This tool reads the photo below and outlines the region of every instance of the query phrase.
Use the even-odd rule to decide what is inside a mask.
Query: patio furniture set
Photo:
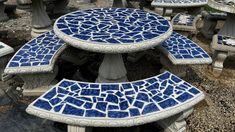
[[[137,9],[127,8],[97,8],[75,11],[62,16],[56,20],[53,29],[36,37],[21,47],[15,54],[8,63],[4,71],[4,76],[17,75],[24,81],[23,90],[24,96],[41,96],[30,104],[26,110],[30,114],[43,118],[62,123],[68,124],[68,132],[80,132],[91,131],[93,127],[129,127],[156,122],[160,125],[167,131],[186,131],[186,124],[185,120],[193,111],[193,107],[205,98],[203,92],[198,89],[187,82],[178,78],[185,75],[186,66],[190,64],[208,64],[212,63],[211,57],[199,46],[194,42],[181,34],[173,31],[173,29],[186,31],[195,34],[197,33],[197,22],[201,16],[196,16],[190,12],[177,14],[170,22],[165,18],[157,14]],[[81,81],[64,79],[58,82],[55,78],[58,72],[57,61],[63,51],[69,47],[87,51],[100,53],[104,54],[104,58],[99,68],[99,74],[95,82],[85,82]],[[160,75],[135,81],[128,81],[127,72],[122,56],[125,53],[131,53],[146,50],[157,47],[161,55],[160,60],[163,67]],[[215,52],[217,58],[213,65],[215,70],[220,72],[223,61],[227,56],[228,52],[233,52],[234,40],[234,12],[234,5],[225,5],[231,8],[220,8],[215,6],[223,3],[217,3],[211,0],[209,6],[229,12],[225,25],[213,39],[212,48]],[[207,4],[207,0],[191,1],[178,1],[178,4],[173,2],[163,0],[154,0],[152,5],[165,8],[188,7],[197,7]],[[33,12],[38,15],[37,18],[33,16],[34,23],[41,29],[39,25],[50,26],[51,24],[49,17],[40,18],[38,16],[47,16],[41,0],[32,0],[33,4]],[[3,57],[14,52],[12,48],[0,42],[0,59],[5,62]],[[2,70],[4,65],[0,67],[0,75]],[[122,3],[127,2],[123,0]]]
[[[28,106],[26,111],[31,114],[51,120],[68,124],[68,132],[84,132],[89,130],[93,127],[124,127],[135,126],[152,122],[157,122],[165,129],[169,131],[182,131],[186,129],[186,123],[184,119],[192,113],[193,106],[204,98],[204,94],[198,89],[173,74],[177,74],[186,64],[210,64],[212,61],[209,55],[201,48],[197,44],[180,34],[172,31],[172,26],[170,22],[163,17],[154,13],[149,13],[139,9],[123,8],[98,8],[94,9],[80,10],[65,15],[61,17],[55,22],[53,30],[43,34],[31,40],[18,50],[6,66],[5,73],[12,75],[18,75],[24,80],[23,93],[26,96],[41,96]],[[64,79],[58,83],[54,80],[58,70],[56,61],[61,53],[69,46],[80,49],[105,54],[103,61],[99,69],[99,75],[95,83],[91,82],[86,82]],[[159,75],[145,79],[129,82],[126,76],[127,72],[121,54],[135,52],[152,48],[157,46],[162,53],[162,63],[170,72],[164,71]],[[176,68],[178,70],[171,70]]]

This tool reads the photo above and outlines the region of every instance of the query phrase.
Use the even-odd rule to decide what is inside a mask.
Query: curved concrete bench
[[[170,71],[179,76],[185,76],[186,69],[184,68],[187,68],[182,65],[195,64],[208,64],[212,63],[212,60],[210,56],[200,47],[195,43],[186,37],[178,33],[174,32],[173,32],[171,36],[159,46],[160,50],[162,51],[165,56],[161,56],[161,62],[164,66],[164,68]],[[181,73],[181,75],[178,75],[178,73]]]
[[[68,128],[69,132],[85,132],[85,127],[126,127],[139,125],[152,122],[160,121],[159,123],[165,128],[172,130],[186,130],[186,124],[184,120],[192,111],[192,107],[200,101],[204,99],[204,94],[198,89],[169,72],[165,72],[160,75],[142,80],[132,82],[114,83],[92,83],[75,81],[64,79],[47,92],[30,104],[26,110],[28,113],[39,117],[68,124]]]
[[[34,39],[25,44],[22,48],[20,48],[17,52],[12,58],[6,67],[4,72],[8,74],[13,74],[18,75],[24,80],[24,84],[23,88],[26,93],[27,89],[31,89],[30,91],[35,88],[45,88],[42,86],[48,86],[54,79],[57,73],[57,71],[54,67],[57,58],[60,54],[66,47],[66,44],[60,39],[55,35],[53,31],[52,31],[45,33]],[[34,94],[37,94],[38,90],[37,92]]]
[[[235,51],[235,38],[225,36],[221,35],[214,35],[213,38],[211,45],[211,50],[215,51],[214,52],[213,57],[214,58],[212,66],[213,66],[213,71],[214,75],[218,77],[219,76],[221,75],[223,68],[223,64],[226,58],[230,55],[234,55]]]
[[[0,43],[0,80],[6,80],[4,79],[8,77],[7,76],[6,74],[2,74],[4,73],[4,69],[6,65],[9,60],[9,54],[13,53],[14,51],[14,49],[7,45],[1,42]]]

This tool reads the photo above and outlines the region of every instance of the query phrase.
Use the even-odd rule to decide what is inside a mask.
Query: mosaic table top
[[[33,39],[20,48],[12,58],[8,64],[5,70],[6,73],[24,73],[41,71],[48,72],[53,70],[53,68],[54,64],[58,55],[62,52],[66,45],[65,45],[64,41],[58,38],[54,33],[54,31],[51,31],[41,35],[38,37]]]
[[[156,121],[173,115],[183,111],[192,107],[204,98],[204,94],[198,89],[181,79],[169,72],[165,72],[160,75],[142,80],[132,82],[114,83],[108,84],[90,83],[74,81],[64,79],[51,89],[28,106],[27,112],[36,116],[64,123],[83,126],[113,127],[138,125]]]
[[[186,37],[178,33],[174,32],[173,33],[170,38],[162,43],[160,47],[161,51],[170,59],[172,63],[177,65],[177,64],[181,65],[186,64],[210,64],[212,61],[211,57],[199,46],[195,43]]]
[[[1,42],[0,43],[0,57],[1,57],[14,52],[14,49],[7,45]]]
[[[170,8],[179,7],[193,7],[202,6],[207,4],[208,0],[152,0],[154,1],[150,4],[153,6],[160,7],[172,7]]]
[[[208,0],[208,5],[213,8],[218,10],[230,13],[235,14],[235,1],[233,0]]]
[[[69,44],[75,47],[91,51],[105,53],[124,53],[131,52],[148,49],[153,47],[159,44],[165,40],[171,35],[172,31],[172,27],[169,21],[159,15],[153,13],[149,13],[142,10],[137,9],[125,8],[100,8],[96,9],[81,10],[74,12],[70,13],[59,18],[56,22],[54,26],[54,30],[58,37],[62,39]]]

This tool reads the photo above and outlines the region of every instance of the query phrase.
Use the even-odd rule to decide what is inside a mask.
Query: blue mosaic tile
[[[170,38],[165,41],[161,44],[161,48],[166,55],[169,55],[176,60],[190,60],[194,61],[194,59],[199,59],[204,60],[202,59],[207,59],[211,60],[210,56],[200,47],[195,43],[189,39],[184,36],[179,34],[180,33],[173,32],[173,33],[170,37]],[[183,64],[184,62],[180,63]],[[175,81],[177,81],[176,79]],[[173,80],[174,82],[174,79]]]
[[[170,25],[168,21],[159,15],[151,13],[148,13],[138,9],[124,8],[100,8],[98,9],[91,9],[73,12],[59,18],[56,24],[57,28],[63,33],[75,39],[104,43],[110,44],[131,43],[136,43],[144,41],[149,40],[162,35],[170,29]]]
[[[180,14],[180,13],[176,15],[173,20],[173,25],[180,25],[189,26],[193,26],[193,22],[196,17],[196,16],[185,14]],[[185,17],[185,21],[184,19]]]
[[[80,82],[73,81],[67,80],[63,80],[57,85],[46,93],[33,102],[33,106],[39,109],[52,112],[58,114],[62,112],[64,115],[68,115],[84,117],[88,117],[119,118],[125,118],[138,116],[143,115],[147,115],[153,113],[159,112],[166,109],[179,106],[183,103],[191,100],[198,96],[202,95],[202,92],[193,86],[174,75],[169,72],[165,72],[160,75],[153,77],[149,78],[145,80],[121,84],[122,83],[112,84],[96,84],[92,83],[91,85],[87,84],[88,86],[92,86],[93,88],[91,89],[88,87],[73,90],[71,87],[80,87]],[[64,97],[57,96],[60,94],[59,89],[67,90]],[[129,95],[125,95],[125,91],[133,91],[133,94]],[[85,90],[98,90],[100,91],[85,91],[85,95],[83,92]],[[147,88],[152,85],[157,87],[149,89]],[[165,86],[160,86],[166,82],[171,82],[173,83],[166,83]],[[134,90],[134,87],[137,87],[138,91]],[[122,92],[123,86],[126,86]],[[98,88],[94,89],[93,85]],[[105,88],[105,91],[100,89]],[[161,90],[158,88],[162,88]]]
[[[54,56],[58,50],[59,51],[61,48],[61,47],[65,45],[65,43],[55,35],[53,31],[50,31],[32,40],[24,45],[14,56],[9,63],[8,62],[7,68],[16,68],[23,67],[42,66],[46,66],[51,64]]]
[[[223,45],[235,47],[235,38],[230,37],[226,36],[218,35],[218,43],[219,45]],[[230,43],[228,41],[230,40],[230,41],[234,41]]]

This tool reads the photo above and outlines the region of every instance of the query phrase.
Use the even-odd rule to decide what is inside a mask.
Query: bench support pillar
[[[22,79],[24,82],[23,89],[22,87],[24,96],[39,96],[45,92],[49,89],[50,89],[52,85],[56,84],[56,80],[54,83],[54,80],[58,72],[58,68],[57,65],[54,69],[54,71],[50,73],[41,73],[23,74],[19,75]]]
[[[86,127],[81,127],[72,125],[68,125],[68,132],[92,132],[92,128]]]
[[[47,14],[45,6],[43,3],[43,0],[32,0],[32,31],[31,33],[32,37],[36,37],[42,34],[43,33],[44,33],[51,30],[52,29],[51,25],[51,21],[48,15]]]
[[[99,69],[99,75],[96,81],[96,82],[103,83],[122,82],[126,82],[127,80],[126,74],[127,74],[126,68],[125,68],[122,56],[121,54],[105,54],[103,61]]]
[[[223,68],[223,64],[228,55],[228,54],[227,52],[217,51],[215,49],[213,57],[214,62],[212,64],[213,68],[213,72],[214,76],[219,77],[221,75]]]
[[[167,70],[171,72],[179,77],[185,77],[187,72],[187,66],[185,65],[175,65],[170,62],[170,60],[163,55],[160,56],[160,61],[163,66],[161,70],[159,71],[162,73]]]
[[[164,128],[164,132],[185,132],[186,130],[186,123],[185,119],[193,112],[193,108],[189,108],[191,109],[188,109],[178,114],[163,120],[160,120],[158,123],[160,126]]]
[[[5,11],[5,7],[4,2],[7,0],[0,0],[0,22],[5,21],[9,19],[7,15],[4,11]]]

